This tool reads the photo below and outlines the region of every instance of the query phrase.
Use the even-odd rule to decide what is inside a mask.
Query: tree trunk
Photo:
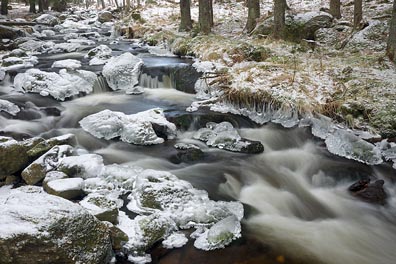
[[[190,4],[190,0],[180,0],[180,6],[181,20],[179,28],[179,31],[190,31],[192,28],[191,11]]]
[[[29,12],[32,13],[36,13],[36,5],[35,0],[29,0],[30,5]]]
[[[210,27],[212,28],[214,26],[214,22],[213,7],[213,0],[210,0],[209,3],[209,17]]]
[[[131,8],[131,1],[130,0],[126,0],[126,11],[129,11]]]
[[[248,15],[246,27],[247,32],[250,33],[256,26],[256,21],[260,16],[260,1],[258,0],[248,0],[247,3],[248,11]]]
[[[101,0],[102,9],[105,9],[106,8],[105,3],[105,1],[103,0]]]
[[[360,29],[362,18],[362,0],[355,0],[354,3],[354,29]]]
[[[43,13],[44,12],[43,5],[43,0],[38,0],[38,9],[39,7],[38,11],[39,13]]]
[[[49,0],[42,0],[43,2],[43,9],[45,10],[49,10]]]
[[[285,17],[286,1],[284,0],[274,0],[274,27],[273,34],[274,38],[278,39],[283,37],[284,36],[285,24]]]
[[[390,25],[389,35],[387,43],[387,54],[390,59],[391,60],[396,63],[396,0],[394,0],[393,7],[392,16],[391,20]]]
[[[330,0],[330,14],[334,17],[338,19],[341,18],[341,4],[340,0]]]
[[[8,13],[8,0],[2,0],[1,3],[1,12],[0,10],[1,15],[7,15]]]
[[[210,21],[210,13],[211,15],[210,8],[210,1],[212,0],[199,0],[199,22],[200,32],[204,34],[209,34],[211,30]]]

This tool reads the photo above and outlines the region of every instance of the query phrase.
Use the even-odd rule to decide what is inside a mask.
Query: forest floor
[[[316,41],[318,45],[313,50],[305,40],[299,43],[275,40],[270,37],[249,35],[244,32],[247,15],[247,9],[242,2],[232,0],[214,4],[214,26],[212,34],[203,36],[196,33],[198,14],[197,2],[192,4],[192,16],[194,27],[192,33],[177,32],[180,19],[178,3],[163,2],[147,3],[139,10],[141,18],[136,20],[126,16],[122,21],[131,25],[134,31],[135,37],[141,37],[151,43],[167,47],[177,54],[192,55],[200,60],[212,62],[213,70],[221,73],[217,83],[236,102],[248,98],[255,97],[259,100],[269,100],[280,105],[297,109],[300,115],[319,113],[328,116],[349,127],[361,129],[380,134],[384,137],[396,138],[396,68],[385,56],[387,34],[392,5],[391,1],[365,1],[363,9],[364,17],[367,27],[355,33],[351,25],[353,18],[353,2],[342,1],[342,19],[333,21],[331,28],[323,30]],[[328,1],[317,0],[311,1],[288,0],[291,10],[287,11],[288,15],[302,14],[311,11],[317,11],[326,6]],[[273,0],[261,1],[262,20],[270,15]],[[258,59],[250,57],[258,52],[262,55]],[[343,48],[339,48],[342,42],[348,43]]]

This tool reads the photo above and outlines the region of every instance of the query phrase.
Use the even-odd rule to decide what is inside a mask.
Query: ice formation
[[[64,59],[66,60],[55,61],[52,65],[51,67],[54,68],[62,68],[74,70],[80,68],[81,68],[81,62],[77,60],[71,59]]]
[[[100,45],[88,51],[87,55],[84,57],[90,59],[89,65],[99,65],[106,64],[106,63],[111,57],[112,51],[108,46],[104,45]]]
[[[0,99],[0,112],[3,111],[9,114],[14,116],[18,113],[20,112],[20,108],[18,106],[11,102],[6,100]]]
[[[55,99],[63,101],[67,98],[83,93],[92,93],[94,82],[97,78],[96,74],[92,72],[80,70],[70,73],[63,69],[58,74],[54,72],[45,72],[38,69],[30,69],[24,73],[20,73],[15,77],[14,82],[15,88],[27,92],[38,93],[43,96],[51,95]]]
[[[381,153],[379,149],[372,144],[347,131],[343,130],[335,130],[337,131],[327,137],[325,141],[327,147],[330,152],[337,155],[362,162],[370,165],[374,165],[379,164],[383,162]]]
[[[103,68],[102,74],[106,79],[111,89],[116,90],[126,90],[133,87],[139,83],[140,69],[143,63],[141,59],[135,56],[130,53],[125,53],[119,56],[111,58],[105,65]]]
[[[252,141],[245,139],[241,138],[237,130],[233,127],[231,123],[227,122],[217,123],[210,122],[206,124],[206,128],[201,128],[194,134],[193,138],[203,141],[209,146],[236,152],[257,153],[262,152],[264,149],[261,143],[256,141]]]
[[[163,128],[164,131],[168,138],[173,138],[176,134],[176,126],[172,123],[166,120],[162,109],[156,108],[130,115],[127,115],[121,112],[115,112],[108,110],[104,110],[86,117],[80,121],[80,124],[83,129],[95,136],[99,138],[103,138],[107,140],[118,137],[125,142],[141,145],[159,144],[164,142],[163,138],[157,136],[156,132],[153,125]]]

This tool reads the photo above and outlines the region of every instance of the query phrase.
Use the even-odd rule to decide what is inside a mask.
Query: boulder
[[[111,12],[107,11],[103,11],[98,14],[98,21],[102,23],[109,22],[113,19],[113,16]]]
[[[81,201],[80,200],[80,205],[89,211],[93,215],[100,220],[109,222],[113,224],[117,224],[118,210],[117,203],[114,201],[103,195],[94,193],[87,196]]]
[[[97,78],[96,74],[88,71],[80,70],[69,72],[65,69],[60,70],[59,74],[54,72],[45,72],[38,69],[30,69],[23,73],[19,73],[14,80],[14,86],[18,89],[32,93],[38,93],[42,96],[51,96],[56,99],[63,101],[67,98],[78,95],[81,93],[92,93],[94,83]]]
[[[120,229],[117,227],[107,222],[105,222],[108,226],[110,230],[110,234],[112,242],[112,246],[113,250],[117,250],[118,251],[122,250],[123,245],[124,245],[127,243],[128,239],[128,235]]]
[[[65,179],[69,177],[65,173],[58,171],[51,171],[46,174],[42,184],[44,189],[47,189],[48,187],[48,182],[55,180],[61,179]]]
[[[15,173],[25,168],[29,163],[33,157],[29,156],[27,152],[36,145],[44,139],[40,138],[35,138],[29,139],[22,141],[17,141],[11,138],[5,137],[0,137],[0,175],[10,175]]]
[[[26,35],[24,31],[15,28],[2,25],[0,25],[0,38],[3,39],[11,39],[11,40],[15,39],[19,37],[23,37]]]
[[[353,195],[366,202],[384,205],[386,204],[387,195],[383,187],[384,183],[384,181],[382,180],[378,180],[373,183],[370,183],[370,179],[363,179],[351,185],[348,189]]]
[[[50,194],[61,197],[65,199],[69,199],[70,200],[75,199],[83,195],[84,194],[83,190],[84,182],[82,178],[67,178],[63,179],[59,179],[47,182],[46,186],[45,191]]]
[[[135,86],[139,83],[140,69],[143,63],[141,59],[128,52],[116,57],[114,57],[109,60],[103,68],[102,74],[106,79],[111,89],[116,90],[126,90]]]
[[[56,169],[61,159],[71,154],[73,150],[72,146],[66,145],[61,145],[59,146],[55,146],[32,163],[22,171],[21,175],[25,182],[30,185],[33,185],[44,179],[47,173],[48,172]]]
[[[112,257],[112,247],[108,227],[96,219],[80,206],[62,198],[47,194],[40,187],[32,186],[26,186],[15,189],[4,187],[0,188],[0,242],[1,253],[0,258],[0,263],[8,264],[15,263],[62,263],[66,264],[83,263],[91,264],[102,263],[108,263]]]
[[[80,177],[84,179],[98,177],[101,173],[104,168],[103,159],[100,155],[94,154],[84,154],[79,156],[71,156],[63,158],[60,162],[58,166],[57,170],[62,172],[66,174],[70,177]]]
[[[88,51],[87,55],[84,57],[90,59],[89,65],[99,65],[106,64],[106,63],[112,56],[112,51],[108,46],[104,45],[100,45]]]
[[[71,59],[64,59],[66,60],[55,61],[52,65],[51,67],[54,68],[63,68],[73,70],[80,68],[81,68],[81,62],[77,60]]]
[[[126,115],[121,112],[117,112],[106,110],[93,114],[82,119],[79,123],[83,129],[98,138],[103,138],[107,140],[119,137],[122,141],[140,145],[146,145],[159,144],[164,142],[164,138],[169,139],[174,138],[176,134],[176,126],[165,118],[164,114],[162,109],[156,108],[130,115]]]
[[[0,112],[4,111],[5,112],[13,116],[20,112],[20,108],[18,106],[11,102],[6,100],[0,99]]]
[[[39,23],[42,23],[47,24],[51,26],[55,26],[55,25],[59,24],[59,22],[58,18],[52,15],[48,14],[43,14],[41,15],[35,19],[33,20]]]
[[[75,137],[73,134],[66,134],[61,136],[55,137],[42,141],[37,144],[27,152],[30,157],[38,157],[40,156],[52,148],[57,145],[74,145],[76,144]]]
[[[328,28],[332,26],[333,17],[329,14],[325,12],[308,12],[306,13],[286,16],[285,39],[292,41],[300,42],[303,38],[304,39],[314,40],[316,31],[321,28]],[[268,35],[272,34],[273,28],[273,24],[274,18],[270,17],[262,22],[263,23],[258,24],[252,34],[261,35]]]

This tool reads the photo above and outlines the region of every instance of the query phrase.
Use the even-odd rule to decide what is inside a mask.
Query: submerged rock
[[[111,89],[116,90],[126,90],[131,89],[139,83],[140,68],[143,64],[142,60],[136,56],[135,56],[130,53],[125,53],[121,55],[110,59],[103,68],[102,74],[106,79]]]
[[[204,158],[204,153],[197,145],[193,144],[177,143],[174,147],[178,150],[177,154],[174,155],[170,157],[171,162],[178,164],[179,163],[184,162],[188,163],[193,162],[200,160]]]
[[[199,129],[193,137],[202,141],[206,142],[207,145],[210,146],[235,152],[248,153],[253,154],[260,153],[264,151],[264,146],[258,141],[252,141],[247,139],[241,138],[237,130],[233,127],[231,123],[227,122],[223,122],[218,124],[212,122],[208,122],[205,128]]]
[[[351,185],[348,189],[352,194],[362,200],[370,203],[374,203],[382,205],[386,204],[387,195],[383,187],[384,183],[384,181],[382,180],[378,180],[373,183],[370,183],[370,179],[363,179],[365,180],[360,180],[357,182]]]
[[[4,187],[0,188],[0,231],[0,247],[3,251],[0,255],[0,263],[68,263],[72,264],[77,262],[90,264],[103,263],[108,263],[113,255],[108,227],[96,219],[81,207],[62,198],[47,194],[40,187],[26,186],[15,189]]]
[[[157,108],[130,115],[126,115],[121,112],[114,112],[109,110],[105,110],[86,117],[79,122],[82,128],[96,137],[108,140],[118,137],[125,142],[141,145],[159,144],[164,142],[164,139],[158,136],[153,126],[155,125],[160,128],[167,138],[173,138],[176,134],[176,128],[174,124],[166,120],[162,109]]]
[[[43,96],[51,95],[55,99],[63,101],[67,98],[84,93],[91,93],[93,90],[93,85],[97,77],[95,73],[87,71],[79,70],[71,73],[66,71],[65,69],[60,70],[59,74],[52,72],[45,72],[38,69],[31,69],[23,73],[19,73],[14,80],[14,86],[18,89],[25,91],[25,92],[38,93]]]

